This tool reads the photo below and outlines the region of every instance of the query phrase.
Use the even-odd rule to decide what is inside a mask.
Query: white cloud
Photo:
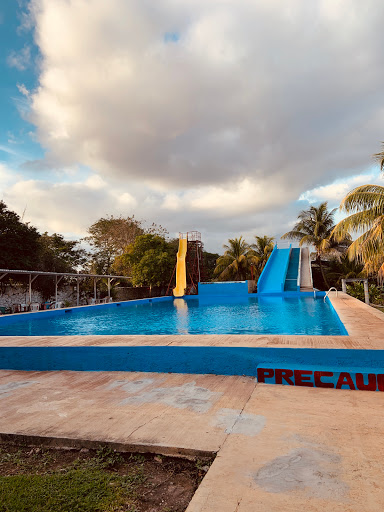
[[[351,190],[361,185],[371,183],[380,183],[377,173],[372,173],[370,174],[362,174],[355,176],[353,176],[341,181],[339,180],[330,184],[314,188],[301,194],[299,200],[311,202],[315,202],[328,201],[333,204],[339,203],[346,195]]]
[[[17,84],[17,87],[20,93],[27,97],[28,97],[30,93],[24,84]]]
[[[131,185],[129,192],[124,190],[113,182],[102,180],[96,175],[92,174],[81,180],[53,182],[24,178],[9,167],[0,164],[0,195],[9,208],[20,214],[25,210],[24,218],[42,232],[59,232],[72,239],[85,236],[88,227],[100,217],[108,215],[133,215],[150,223],[155,222],[167,228],[172,236],[178,236],[178,231],[200,230],[203,234],[203,240],[208,250],[220,251],[223,243],[230,237],[245,235],[250,239],[256,234],[279,234],[284,228],[277,232],[276,225],[285,226],[286,220],[283,213],[271,205],[268,215],[260,215],[260,197],[253,197],[254,189],[251,184],[240,184],[234,187],[233,191],[208,187],[193,191],[186,195],[181,193],[154,192],[147,188]],[[249,185],[250,193],[247,204],[243,206],[240,213],[230,207],[229,201],[235,201],[239,190]],[[212,211],[212,200],[217,200],[217,209]],[[231,216],[226,217],[226,206]]]
[[[0,191],[3,191],[8,185],[14,181],[14,178],[6,165],[0,162]]]
[[[0,145],[0,152],[4,152],[8,154],[16,156],[18,153],[13,149],[3,145]]]
[[[219,186],[246,179],[263,184],[266,176],[272,177],[278,189],[288,183],[299,193],[332,179],[335,168],[339,177],[363,170],[377,145],[384,119],[384,110],[381,106],[384,72],[382,52],[384,37],[381,24],[384,4],[377,0],[367,0],[362,9],[358,0],[347,2],[324,0],[314,3],[279,0],[216,2],[192,0],[149,3],[140,1],[32,0],[37,42],[42,55],[40,85],[32,95],[31,120],[36,124],[40,141],[49,151],[49,158],[66,165],[78,162],[102,174],[122,180],[141,180],[156,187],[163,186],[174,189],[208,185]],[[168,32],[177,32],[179,39],[171,44],[164,39]]]
[[[115,195],[117,200],[121,206],[122,207],[126,208],[127,207],[134,207],[138,204],[136,200],[132,195],[127,192],[121,193],[117,193],[116,191]]]
[[[323,0],[312,2],[276,0],[240,0],[233,2],[195,0],[151,2],[118,0],[31,0],[31,18],[23,20],[23,28],[33,23],[40,54],[38,87],[32,92],[20,83],[21,102],[19,108],[36,126],[37,139],[47,152],[43,161],[27,162],[23,169],[28,175],[4,190],[11,207],[24,209],[26,200],[31,221],[43,229],[82,234],[90,224],[105,214],[132,215],[165,225],[172,233],[199,228],[211,248],[218,248],[229,236],[283,233],[298,211],[297,199],[337,202],[351,188],[367,177],[372,154],[378,151],[384,120],[382,101],[384,81],[382,20],[384,4],[378,0],[351,1]],[[76,178],[79,168],[90,168],[90,177]],[[43,181],[51,168],[53,182]],[[167,34],[178,34],[171,41]]]
[[[17,51],[12,51],[7,58],[7,63],[10,67],[14,67],[20,71],[23,71],[29,67],[31,63],[31,48],[28,46],[24,46],[21,50]]]
[[[286,187],[276,186],[267,178],[262,181],[254,181],[248,178],[244,178],[222,186],[215,186],[209,185],[192,188],[186,191],[180,190],[176,192],[165,193],[161,208],[173,211],[204,212],[209,215],[234,215],[238,216],[247,213],[255,213],[271,209],[286,199]],[[295,198],[294,192],[291,199]]]
[[[104,189],[106,186],[106,182],[98,175],[90,175],[85,182],[85,186],[89,187],[92,190],[97,190]]]

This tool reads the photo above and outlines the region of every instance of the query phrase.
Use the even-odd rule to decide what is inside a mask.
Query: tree
[[[367,274],[371,274],[378,273],[378,277],[380,281],[384,281],[384,187],[377,185],[363,185],[349,192],[340,205],[340,209],[350,215],[336,225],[333,232],[334,237],[338,240],[351,233],[360,234],[353,242],[348,249],[348,255],[351,260],[355,259],[364,264],[364,269]]]
[[[219,254],[215,253],[211,253],[204,250],[202,252],[202,264],[204,272],[205,277],[207,281],[211,281],[213,279],[216,266],[217,259],[219,258]]]
[[[45,272],[75,273],[78,267],[83,267],[87,260],[87,254],[85,250],[78,247],[80,241],[68,241],[60,234],[55,233],[50,236],[46,231],[39,239],[39,262],[36,268]],[[55,286],[55,277],[45,277],[36,279],[33,287],[40,291],[46,300],[54,294]],[[71,278],[65,278],[64,280],[60,280],[59,287],[63,286]]]
[[[347,235],[354,234],[359,235],[353,242],[348,249],[348,256],[351,260],[355,260],[364,264],[364,272],[369,275],[376,274],[381,284],[384,280],[384,187],[377,185],[372,185],[368,184],[356,188],[348,193],[341,203],[340,210],[349,215],[335,226],[333,234],[337,241]],[[381,172],[384,172],[384,141],[382,144],[382,151],[374,155],[380,166]]]
[[[0,200],[0,268],[9,269],[32,270],[36,269],[39,265],[40,253],[40,247],[39,243],[40,235],[36,229],[27,223],[22,222],[18,214],[9,210],[4,202]]]
[[[252,253],[250,247],[243,238],[241,235],[240,238],[229,239],[227,244],[223,246],[226,249],[223,255],[218,258],[216,267],[214,273],[218,280],[224,281],[233,279],[238,281],[246,279],[249,272],[250,263],[256,264],[257,262],[255,257]]]
[[[363,273],[363,265],[353,260],[352,261],[349,259],[347,254],[343,254],[340,259],[332,258],[329,263],[329,267],[327,273],[327,279],[331,286],[341,286],[342,279],[346,279],[362,277]]]
[[[50,235],[46,232],[39,238],[40,250],[40,260],[39,269],[46,271],[71,273],[75,272],[78,267],[83,267],[87,260],[87,254],[85,250],[78,247],[80,241],[68,241],[60,234],[55,233]]]
[[[265,235],[263,237],[255,236],[256,242],[250,246],[252,247],[253,253],[257,260],[256,268],[255,269],[258,275],[260,275],[273,250],[274,246],[274,237],[270,237]]]
[[[133,216],[124,217],[120,216],[116,218],[112,215],[100,219],[90,226],[88,230],[89,236],[84,238],[91,246],[93,250],[91,270],[96,274],[110,273],[113,264],[116,258],[124,253],[126,247],[132,244],[138,236],[147,233],[155,235],[164,236],[168,233],[166,229],[154,223],[146,228],[143,221],[137,219]]]
[[[101,218],[89,227],[88,231],[89,235],[84,240],[90,243],[93,250],[92,261],[92,269],[94,273],[101,274],[109,274],[115,258],[123,253],[126,246],[130,245],[135,241],[136,237],[144,233],[142,222],[134,218],[134,216],[125,218],[121,217],[116,218],[112,216],[104,218]]]
[[[327,254],[339,258],[342,252],[342,247],[350,243],[350,237],[347,233],[337,241],[331,236],[334,228],[334,216],[336,209],[329,211],[327,202],[323,202],[318,207],[312,206],[307,210],[301,211],[298,216],[298,221],[295,225],[292,231],[286,233],[280,238],[298,240],[300,246],[304,245],[313,246],[316,252],[316,260],[319,265],[323,280],[327,288],[329,288],[329,284],[326,277],[322,263],[322,257]]]
[[[380,166],[381,172],[383,172],[384,170],[384,142],[382,142],[382,148],[381,152],[378,153],[374,155],[374,157],[378,162]]]
[[[136,237],[135,241],[127,247],[124,253],[116,259],[115,266],[125,275],[130,275],[133,286],[149,286],[151,291],[153,286],[160,286],[168,284],[171,277],[175,262],[176,257],[175,248],[175,244],[166,241],[164,237],[152,234],[144,234]]]

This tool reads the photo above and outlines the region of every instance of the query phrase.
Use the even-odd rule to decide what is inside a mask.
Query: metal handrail
[[[335,287],[331,287],[326,293],[324,297],[324,303],[326,299],[331,291],[336,291],[336,297],[338,297],[338,291]]]
[[[297,287],[299,291],[300,290],[301,282],[301,267],[302,251],[300,247],[299,265],[298,266]]]

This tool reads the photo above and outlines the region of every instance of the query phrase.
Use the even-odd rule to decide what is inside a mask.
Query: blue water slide
[[[292,248],[279,249],[275,246],[265,266],[257,284],[257,290],[259,294],[268,293],[280,293],[284,291],[284,289],[289,263]]]

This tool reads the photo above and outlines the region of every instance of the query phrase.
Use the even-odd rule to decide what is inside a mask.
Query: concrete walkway
[[[175,455],[179,454],[206,455],[219,450],[233,425],[256,387],[255,379],[235,376],[193,375],[123,372],[34,372],[0,371],[0,434],[16,434],[27,441],[35,436],[54,438],[59,445],[76,446],[76,441],[88,441],[87,447],[93,442],[104,441],[115,444],[119,449],[146,451]]]
[[[382,419],[384,415],[384,401],[381,393],[293,387],[258,384],[251,378],[227,376],[134,373],[120,372],[30,372],[0,371],[0,440],[19,440],[64,446],[95,446],[104,440],[119,449],[178,455],[202,456],[214,453],[218,455],[187,509],[191,512],[317,511],[328,512],[380,512],[384,506],[384,428]]]
[[[384,453],[384,428],[383,424],[384,404],[382,397],[372,393],[343,391],[339,393],[329,390],[273,386],[258,384],[237,423],[237,431],[229,435],[206,477],[201,484],[186,512],[296,512],[300,511],[315,512],[378,512],[384,509],[383,463]]]

